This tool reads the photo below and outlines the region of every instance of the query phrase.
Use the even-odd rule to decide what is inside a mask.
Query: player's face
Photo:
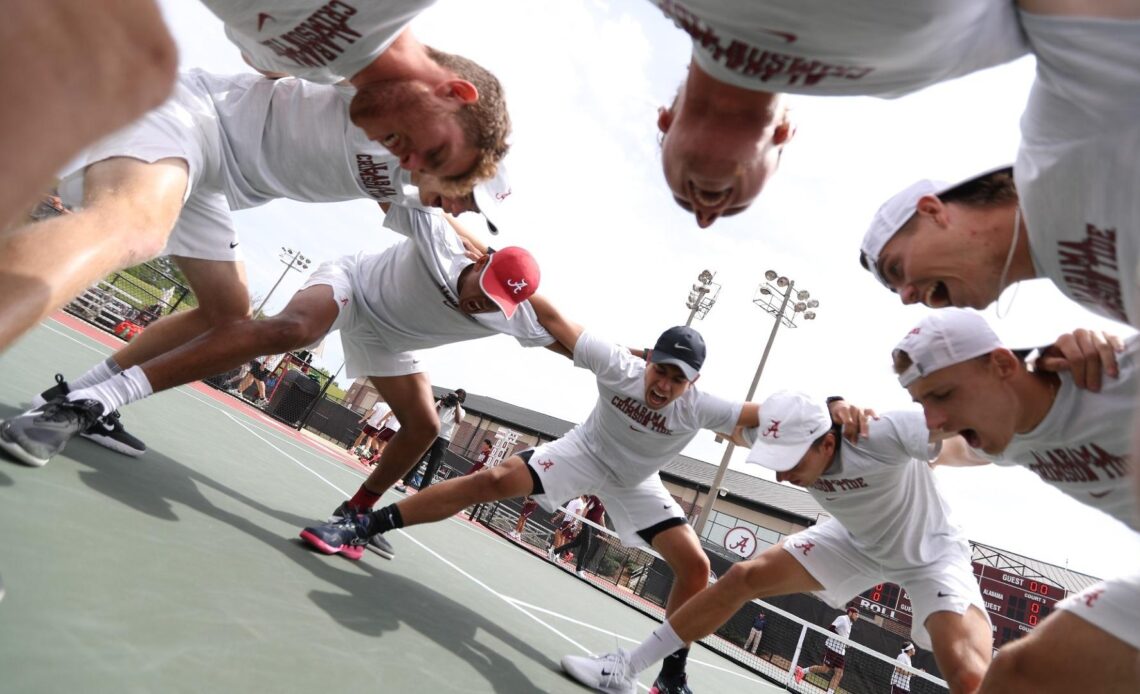
[[[818,447],[809,448],[798,464],[789,470],[776,473],[777,481],[789,483],[804,488],[809,488],[817,481],[830,464],[835,450],[834,437],[829,435]]]
[[[997,289],[1000,279],[1000,267],[994,267],[971,241],[971,235],[952,228],[942,227],[922,216],[913,221],[913,229],[897,234],[885,246],[879,256],[879,271],[904,304],[921,303],[932,308],[942,308],[950,306],[983,309],[997,299]]]
[[[490,256],[485,256],[465,270],[460,277],[458,292],[459,310],[468,315],[497,312],[501,310],[497,304],[488,296],[484,293],[479,284],[478,277]]]
[[[387,81],[365,85],[354,98],[353,122],[364,131],[368,138],[379,143],[399,158],[401,167],[412,172],[428,173],[441,177],[462,177],[477,164],[478,150],[471,145],[457,116],[465,101],[449,93],[431,90],[420,84],[403,81]],[[356,108],[357,101],[369,104],[368,108]]]
[[[695,215],[699,227],[707,228],[720,218],[739,214],[749,207],[778,168],[784,145],[790,139],[792,128],[787,122],[777,127],[758,125],[752,118],[737,122],[725,118],[707,119],[693,109],[683,109],[680,97],[672,107],[660,109],[658,125],[663,135],[661,143],[663,174],[677,204]]]
[[[1015,395],[999,372],[992,359],[973,359],[934,372],[912,383],[907,389],[915,402],[923,406],[927,427],[933,432],[959,433],[970,447],[995,455],[1005,450],[1016,431],[1016,417],[1020,409]]]
[[[457,216],[466,212],[477,212],[478,208],[472,192],[461,195],[457,195],[450,191],[448,186],[437,177],[427,174],[413,176],[413,181],[417,186],[421,204],[427,207],[434,207],[439,208],[450,214]]]
[[[645,376],[645,395],[644,402],[650,409],[657,410],[663,408],[673,401],[680,397],[687,391],[691,384],[680,368],[672,364],[659,364],[650,362],[647,366]]]

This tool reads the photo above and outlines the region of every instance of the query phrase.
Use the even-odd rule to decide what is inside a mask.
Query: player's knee
[[[197,310],[202,311],[202,315],[209,327],[213,328],[235,322],[247,320],[253,315],[248,296],[243,292],[240,297],[236,295],[227,296],[206,304],[200,303]]]
[[[984,675],[986,691],[998,692],[1023,690],[1029,683],[1026,677],[1029,671],[1027,667],[1027,660],[1020,643],[1010,643],[1001,649],[990,664]]]
[[[759,574],[753,561],[733,564],[729,569],[718,581],[718,588],[722,590],[729,590],[735,595],[739,595],[743,600],[751,596],[759,579]]]
[[[703,589],[708,584],[710,572],[710,564],[706,555],[700,551],[686,554],[682,566],[674,567],[676,579],[684,585],[695,590]]]
[[[975,657],[958,658],[958,662],[951,664],[949,668],[943,669],[943,676],[948,683],[951,694],[971,694],[978,691],[986,674],[986,664],[981,658]]]
[[[323,332],[316,329],[302,316],[286,314],[282,314],[269,319],[253,322],[256,327],[258,347],[265,353],[284,352],[313,344],[323,337]]]

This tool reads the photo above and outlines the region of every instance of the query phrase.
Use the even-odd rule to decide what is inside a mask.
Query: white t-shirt
[[[644,404],[646,362],[621,346],[584,332],[578,338],[574,351],[574,365],[593,371],[597,379],[599,399],[587,420],[570,431],[565,437],[579,442],[624,485],[633,486],[655,474],[683,450],[700,430],[731,431],[739,419],[743,403],[729,401],[703,392],[691,385],[684,394],[660,410],[653,410]]]
[[[353,268],[352,282],[358,317],[365,317],[374,329],[375,337],[391,354],[406,352],[490,336],[501,333],[514,336],[523,347],[545,346],[556,341],[540,324],[529,302],[523,302],[510,320],[498,311],[467,316],[458,309],[457,287],[460,273],[473,263],[466,255],[460,238],[440,214],[419,209],[392,206],[385,218],[384,226],[410,237],[378,254],[359,254]]]
[[[377,401],[372,407],[367,417],[367,424],[374,428],[378,428],[381,420],[392,410],[382,401]]]
[[[459,424],[465,416],[465,412],[461,405],[450,407],[441,405],[439,412],[440,426],[440,437],[449,441],[453,438]]]
[[[1093,311],[1140,328],[1140,298],[1137,294],[1138,261],[1140,257],[1140,112],[1140,21],[1082,19],[1070,17],[1046,17],[1023,12],[1020,17],[1037,53],[1037,76],[1021,121],[1022,140],[1014,171],[1037,275],[1050,278],[1064,294]]]
[[[845,639],[849,639],[853,624],[846,614],[838,616],[832,623],[831,626],[835,633]],[[828,638],[825,643],[826,648],[840,655],[845,655],[846,643],[832,638]]]
[[[435,0],[203,0],[204,4],[225,23],[227,35],[257,69],[287,73],[313,81],[329,84],[353,77],[387,49],[409,22]]]
[[[975,452],[999,465],[1021,465],[1036,473],[1043,481],[1079,501],[1102,511],[1139,531],[1140,525],[1135,516],[1135,503],[1130,480],[1130,453],[1135,396],[1140,385],[1140,336],[1134,336],[1127,341],[1125,351],[1117,356],[1120,372],[1118,378],[1104,377],[1100,393],[1077,389],[1068,373],[1060,374],[1061,384],[1052,407],[1041,422],[1032,431],[1015,435],[1002,454],[990,456],[980,451]]]
[[[910,691],[910,686],[911,674],[907,671],[901,671],[897,669],[892,671],[892,677],[891,682],[892,686],[903,690]],[[899,664],[908,668],[912,666],[912,661],[910,656],[906,651],[902,651],[896,659]]]
[[[271,80],[252,74],[220,75],[194,70],[181,77],[197,84],[213,103],[223,138],[224,191],[232,210],[245,209],[283,198],[306,202],[333,202],[371,198],[378,201],[408,204],[410,198],[395,156],[368,137],[349,120],[348,109],[352,88],[313,84],[294,78]],[[410,201],[419,207],[418,197],[412,196]]]
[[[856,548],[888,569],[903,569],[930,564],[949,553],[959,554],[966,541],[962,531],[951,519],[950,509],[940,494],[929,462],[937,456],[941,445],[928,443],[930,435],[921,412],[890,412],[869,423],[868,436],[855,445],[843,440],[832,463],[809,490],[814,499],[850,533]]]
[[[1028,51],[1012,2],[991,0],[789,0],[654,0],[661,10],[693,38],[693,61],[717,80],[746,89],[819,95],[859,95],[900,96],[930,85],[1013,60]]]
[[[570,500],[565,506],[565,518],[568,520],[576,520],[584,516],[585,503],[579,498],[577,497]]]

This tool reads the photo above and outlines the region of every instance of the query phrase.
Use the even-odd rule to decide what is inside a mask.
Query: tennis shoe
[[[80,435],[99,445],[131,457],[141,456],[147,449],[146,444],[125,430],[121,422],[119,411],[114,411],[101,417]],[[56,385],[33,397],[32,402],[32,409],[41,407],[49,401],[64,398],[70,393],[70,386],[61,374],[55,374]]]
[[[362,514],[354,517],[343,517],[336,521],[306,528],[300,533],[300,537],[313,547],[326,554],[341,554],[350,559],[357,560],[363,556],[363,550],[368,538],[367,525],[367,516]]]
[[[264,398],[259,398],[254,401],[254,405],[258,407],[263,407],[261,408],[268,407],[269,403],[268,399]]]
[[[388,540],[381,534],[377,534],[367,539],[366,543],[361,545],[361,550],[366,548],[387,559],[394,559],[394,548]],[[347,517],[351,517],[353,514],[349,506],[349,502],[346,500],[338,507],[328,519],[327,523],[334,523]]]
[[[692,694],[692,690],[687,686],[687,676],[683,673],[675,676],[667,676],[660,674],[649,691],[649,694]]]
[[[3,422],[0,426],[0,447],[21,462],[36,467],[42,467],[53,457],[61,452],[72,438],[89,428],[103,413],[103,406],[96,400],[86,399],[72,402],[62,399],[57,399]]]
[[[578,682],[593,689],[610,694],[635,694],[637,686],[635,673],[629,672],[630,653],[620,648],[616,652],[592,656],[569,655],[562,658],[561,665],[564,671]]]

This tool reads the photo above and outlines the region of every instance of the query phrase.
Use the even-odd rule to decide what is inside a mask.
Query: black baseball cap
[[[675,326],[662,333],[650,354],[649,361],[653,363],[674,365],[681,369],[685,376],[692,382],[698,375],[706,356],[706,348],[704,338],[695,330],[686,326]]]

